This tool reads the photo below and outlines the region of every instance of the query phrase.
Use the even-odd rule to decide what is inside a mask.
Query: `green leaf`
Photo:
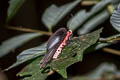
[[[7,15],[7,22],[8,22],[15,16],[17,12],[26,0],[10,0],[9,3],[9,5]]]
[[[102,23],[109,18],[110,14],[106,9],[102,11],[97,15],[93,17],[89,20],[79,29],[77,33],[80,34],[85,34],[89,32]]]
[[[44,13],[42,17],[42,20],[44,24],[45,24],[48,29],[50,29],[58,23],[65,15],[71,11],[71,9],[72,9],[82,0],[75,0],[74,2],[66,4],[62,6],[58,7],[55,5],[54,4],[47,8]]]
[[[112,25],[116,30],[120,32],[120,3],[118,7],[115,11],[114,9],[114,13],[113,11],[112,15],[110,19],[110,21]]]
[[[110,2],[111,4],[112,0],[103,0],[101,1],[97,4],[88,12],[84,11],[86,10],[81,10],[73,17],[68,21],[67,26],[68,28],[74,31],[76,29],[80,26],[86,22],[84,21],[86,21],[92,17],[93,16],[104,8],[106,7],[104,6],[107,6]]]
[[[9,70],[17,66],[18,66],[23,63],[35,58],[39,56],[42,56],[46,51],[46,47],[45,46],[46,44],[45,43],[37,47],[32,48],[25,50],[18,55],[17,57],[17,61],[11,66],[4,70]]]
[[[25,34],[24,34],[17,36],[11,38],[3,42],[1,46],[0,44],[0,57],[2,57],[6,55],[11,51],[22,45],[27,42],[36,37],[40,36],[42,34],[36,33],[27,33]]]
[[[21,60],[26,59],[32,57],[30,56],[40,55],[40,53],[42,53],[46,51],[46,43],[44,43],[39,46],[25,50],[17,56],[17,60]]]
[[[24,80],[45,80],[47,77],[48,76],[47,73],[42,73],[42,71],[44,70],[40,69],[40,60],[43,58],[41,57],[38,58],[28,65],[22,70],[23,71],[17,74],[21,76],[26,76],[25,78],[22,79]],[[29,77],[27,77],[28,76],[29,74]]]
[[[115,10],[118,6],[120,2],[120,0],[113,0],[112,3]]]
[[[85,52],[86,53],[92,52],[99,49],[109,46],[115,44],[118,40],[116,39],[120,37],[120,34],[116,34],[105,38],[99,38],[99,42],[96,43],[87,49]]]
[[[83,55],[83,53],[87,48],[96,43],[96,42],[100,36],[100,34],[102,31],[102,29],[100,29],[91,33],[86,34],[79,37],[76,37],[72,39],[70,44],[64,48],[58,60],[55,60],[50,63],[51,68],[52,68],[60,74],[65,78],[67,78],[67,73],[66,71],[67,67],[68,67],[73,64],[77,62],[82,61]]]
[[[70,19],[67,23],[68,30],[69,29],[71,29],[73,31],[77,28],[87,19],[86,15],[86,11],[85,10],[81,10],[76,14],[75,15],[75,16]]]

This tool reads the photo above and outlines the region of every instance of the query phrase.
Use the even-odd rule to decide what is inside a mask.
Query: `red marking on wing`
[[[72,34],[72,31],[70,30],[66,32],[68,33],[67,34],[65,38],[58,48],[53,56],[53,59],[57,59],[61,52],[63,48],[67,43],[66,43],[69,38],[69,36],[73,35]]]

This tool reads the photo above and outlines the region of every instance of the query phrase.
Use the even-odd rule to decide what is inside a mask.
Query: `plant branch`
[[[113,49],[107,48],[103,48],[103,51],[108,52],[113,54],[118,55],[120,56],[120,51]]]
[[[52,32],[49,32],[37,30],[28,28],[18,27],[10,26],[5,28],[9,29],[16,30],[20,31],[29,32],[39,33],[44,35],[48,35],[48,36],[52,35]]]

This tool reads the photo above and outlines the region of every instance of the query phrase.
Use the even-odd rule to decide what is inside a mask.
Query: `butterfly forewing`
[[[62,41],[64,40],[65,36],[66,36],[67,30],[65,28],[61,28],[56,31],[49,39],[47,43],[47,50],[49,51],[51,48],[54,48],[56,46],[57,47],[57,45],[59,46]],[[59,44],[59,45],[58,45]]]
[[[44,68],[46,65],[52,58],[55,52],[55,49],[53,49],[46,54],[45,55],[41,61],[40,62],[40,68]]]
[[[40,64],[41,69],[42,67],[43,69],[46,65],[52,58],[57,49],[66,36],[67,34],[67,30],[65,28],[61,28],[57,30],[49,39],[47,43],[47,54],[45,54],[45,55],[41,61],[40,62],[41,66]]]

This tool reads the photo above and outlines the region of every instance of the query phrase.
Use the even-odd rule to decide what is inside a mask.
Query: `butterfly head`
[[[72,35],[72,30],[69,30],[68,33],[70,35]]]

